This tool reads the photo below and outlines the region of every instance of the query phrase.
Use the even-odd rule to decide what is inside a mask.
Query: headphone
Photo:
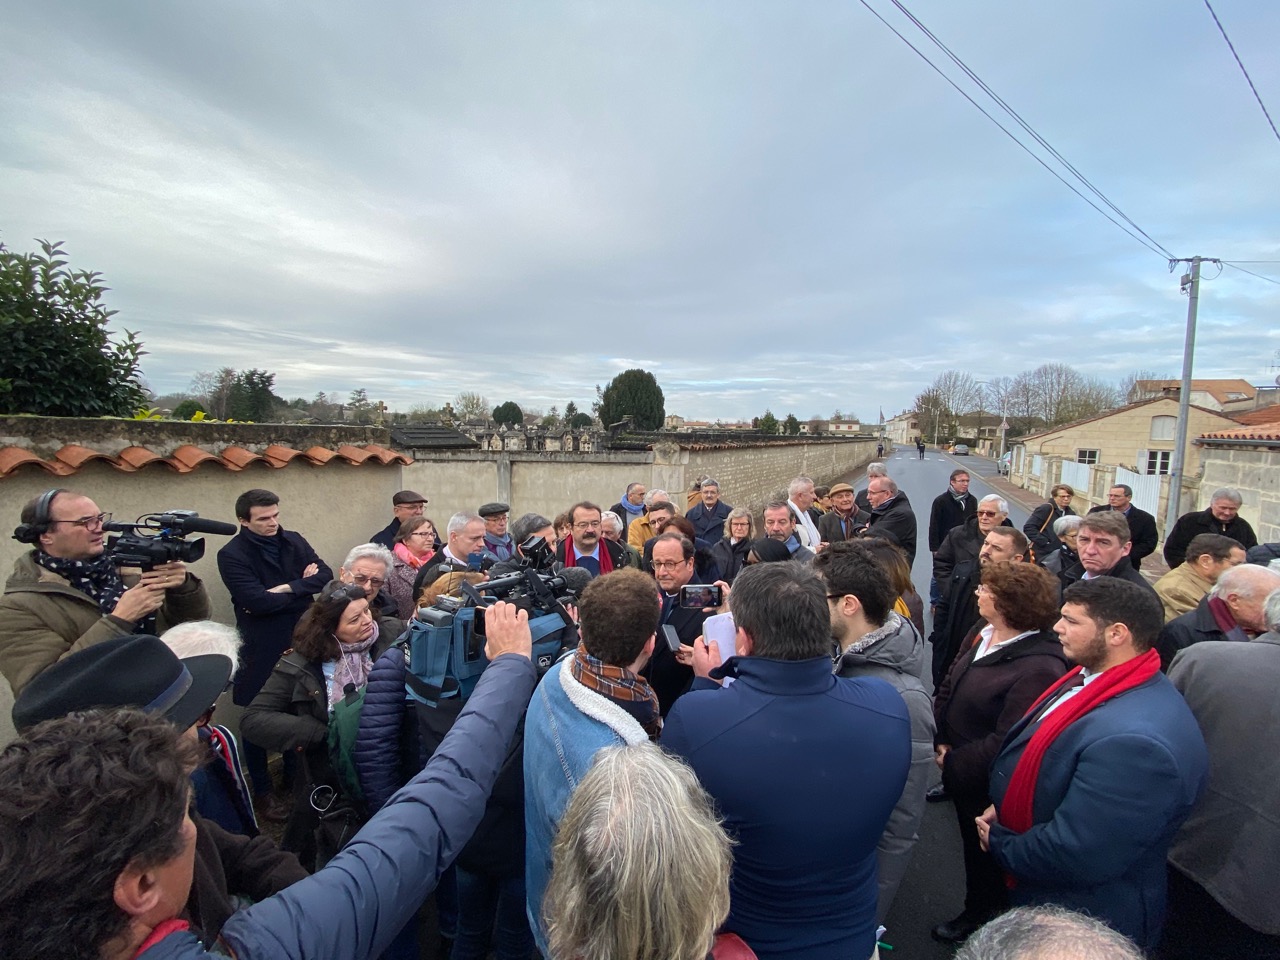
[[[20,523],[14,530],[12,538],[26,544],[34,544],[38,542],[41,535],[48,531],[52,523],[51,512],[51,505],[53,500],[57,495],[68,492],[63,488],[52,488],[41,494],[35,501],[33,518],[31,522]]]

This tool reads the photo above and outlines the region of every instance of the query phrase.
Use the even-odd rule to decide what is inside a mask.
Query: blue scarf
[[[638,517],[644,513],[644,507],[643,503],[637,506],[633,506],[628,500],[624,492],[624,496],[620,499],[620,504],[622,508],[634,517]]]

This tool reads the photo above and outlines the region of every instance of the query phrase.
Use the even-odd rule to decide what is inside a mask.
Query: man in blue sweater
[[[736,655],[719,667],[719,649],[698,640],[694,647],[695,680],[692,690],[675,703],[664,725],[661,746],[687,760],[716,802],[735,842],[730,914],[722,929],[740,935],[762,960],[859,960],[874,954],[877,898],[877,844],[905,785],[911,757],[910,720],[902,696],[880,678],[843,679],[832,674],[829,596],[821,578],[793,562],[749,566],[738,575],[729,601],[736,628]],[[736,681],[722,689],[718,684],[726,677]]]

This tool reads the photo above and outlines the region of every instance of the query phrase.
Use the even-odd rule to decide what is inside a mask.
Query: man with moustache
[[[621,544],[602,537],[601,508],[593,503],[582,500],[569,510],[572,527],[571,536],[557,546],[556,559],[568,567],[580,567],[586,570],[594,577],[609,573],[626,565],[626,560]]]

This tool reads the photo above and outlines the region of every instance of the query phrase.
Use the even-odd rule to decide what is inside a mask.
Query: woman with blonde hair
[[[553,845],[553,869],[543,906],[546,918],[551,960],[696,960],[755,957],[742,941],[732,934],[716,938],[715,931],[728,915],[731,843],[716,816],[712,802],[689,767],[650,743],[603,748],[573,793]]]

